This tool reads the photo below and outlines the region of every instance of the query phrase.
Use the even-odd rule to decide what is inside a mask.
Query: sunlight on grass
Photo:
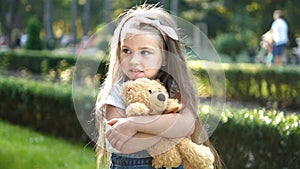
[[[62,139],[59,139],[43,135],[29,130],[14,126],[8,124],[0,121],[0,168],[7,169],[72,169],[92,169],[96,168],[96,163],[95,154],[93,149],[84,145],[70,143]]]

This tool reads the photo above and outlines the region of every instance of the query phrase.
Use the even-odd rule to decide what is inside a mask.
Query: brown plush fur
[[[153,158],[152,164],[154,168],[168,167],[166,168],[177,167],[182,163],[185,169],[213,169],[214,156],[210,149],[204,145],[200,145],[193,143],[190,139],[186,138],[178,138],[174,139],[162,138],[157,144],[147,149],[149,153]],[[126,110],[126,115],[129,116],[145,115],[165,113],[175,113],[180,110],[181,106],[176,99],[170,99],[166,90],[164,86],[158,81],[144,78],[141,78],[134,81],[130,80],[130,81],[124,83],[122,87],[122,96],[126,103],[128,104]],[[160,96],[164,94],[164,97]]]

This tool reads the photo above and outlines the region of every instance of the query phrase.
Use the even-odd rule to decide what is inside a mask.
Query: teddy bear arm
[[[202,144],[200,145],[197,144],[192,142],[190,139],[187,138],[177,145],[178,151],[180,152],[182,159],[183,162],[182,162],[185,169],[196,169],[194,168],[201,169],[209,169],[212,167],[213,167],[214,160],[214,156],[209,147],[206,146]]]
[[[169,150],[161,154],[160,154],[153,156],[152,165],[153,167],[158,168],[163,168],[161,167],[170,168],[177,168],[181,163],[182,165],[182,160],[180,154],[177,150],[176,148],[173,148]]]
[[[153,159],[152,163],[153,167],[158,168],[166,167],[167,168],[177,168],[181,163],[182,165],[182,161],[180,153],[177,149],[176,146],[181,140],[181,138],[175,139],[162,138],[160,141],[153,146],[148,148],[147,150],[149,154],[153,157]]]
[[[150,110],[144,103],[137,102],[135,103],[129,104],[126,109],[126,114],[128,117],[131,116],[148,115],[150,111]]]
[[[166,114],[169,113],[173,113],[178,112],[181,108],[181,104],[177,102],[179,101],[176,99],[168,99],[167,104],[166,110],[162,113]]]

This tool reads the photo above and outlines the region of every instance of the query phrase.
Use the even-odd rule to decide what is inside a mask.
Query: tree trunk
[[[54,38],[53,31],[53,27],[52,29],[53,23],[52,16],[53,4],[53,0],[44,0],[44,17],[45,35],[46,41],[47,41]]]
[[[6,40],[7,40],[7,43],[11,48],[15,46],[15,38],[17,37],[12,37],[12,32],[15,27],[17,21],[16,20],[17,15],[20,7],[20,0],[11,0],[7,2],[6,0],[1,0],[0,2],[0,6],[1,24],[1,28]]]
[[[91,7],[90,9],[91,1],[92,0],[86,0],[84,7],[83,16],[83,32],[84,36],[88,36],[89,29],[90,23],[90,13]]]
[[[104,19],[105,23],[108,23],[112,22],[112,0],[104,0]],[[109,24],[106,31],[107,31],[108,34],[113,34],[114,28],[112,24]]]
[[[76,47],[77,37],[77,28],[76,24],[77,12],[77,8],[78,0],[72,0],[71,9],[71,27],[72,39],[72,43],[74,46],[75,47]]]
[[[54,41],[53,26],[52,12],[53,10],[53,0],[44,0],[44,22],[45,32],[46,48],[49,49],[54,49],[55,45]]]
[[[174,14],[174,15],[178,16],[178,5],[179,1],[177,0],[173,0],[171,6],[171,10]]]
[[[104,16],[105,20],[103,20],[107,23],[111,22],[112,17],[111,19],[112,13],[112,0],[104,0]]]

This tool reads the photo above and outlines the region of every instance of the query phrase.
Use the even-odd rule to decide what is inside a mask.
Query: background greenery
[[[231,169],[240,168],[260,169],[269,168],[279,169],[300,167],[298,160],[300,156],[300,115],[291,111],[287,112],[279,111],[288,108],[299,111],[299,79],[300,69],[295,66],[270,67],[261,64],[229,63],[222,65],[226,74],[227,96],[227,102],[239,100],[238,105],[246,102],[256,103],[255,108],[237,108],[227,107],[222,114],[219,125],[211,138],[227,167]],[[63,80],[64,72],[69,69],[73,70],[73,64],[68,64],[69,55],[54,56],[45,51],[40,52],[44,57],[34,56],[39,52],[28,51],[10,51],[2,53],[0,57],[5,58],[0,63],[1,76],[0,81],[0,118],[11,123],[21,125],[31,129],[74,142],[88,143],[92,140],[86,135],[79,123],[74,108],[71,89],[72,73],[68,75],[68,80]],[[201,67],[201,61],[190,61],[189,66],[197,77],[198,86],[207,86],[200,90],[204,92],[207,100],[214,95],[209,87],[210,83],[206,70]],[[83,103],[91,110],[95,101],[95,96],[87,96],[83,94],[79,99]],[[212,115],[210,107],[203,102],[199,108],[204,120],[207,115]],[[15,145],[28,143],[21,139],[20,144],[9,140],[17,137],[5,137],[3,145],[6,146],[8,142]],[[11,160],[19,152],[17,151],[3,159],[3,163],[9,167]],[[9,64],[18,63],[18,58],[24,59],[24,64],[7,69]],[[40,157],[36,160],[46,165],[52,158],[43,161],[44,157]],[[31,73],[33,67],[42,72]],[[44,144],[42,149],[47,152],[48,144]],[[92,164],[94,159],[95,154],[89,155]],[[54,165],[61,165],[62,161],[57,160]],[[46,66],[48,71],[43,72],[42,66]],[[273,103],[268,108],[265,104],[269,102]],[[104,70],[98,72],[100,78]],[[36,61],[35,65],[26,64]],[[210,71],[219,71],[218,67]],[[35,155],[29,155],[28,158],[34,158]],[[49,75],[54,71],[56,76]],[[29,150],[21,150],[30,154]],[[52,60],[52,62],[45,62],[44,60]],[[28,168],[36,163],[30,163]],[[25,69],[27,73],[21,72]],[[100,69],[105,69],[103,65]],[[28,138],[32,136],[23,136]],[[39,75],[38,79],[35,75]]]
[[[285,114],[282,112],[258,107],[253,109],[242,108],[242,109],[228,108],[223,112],[218,126],[211,138],[213,143],[219,152],[226,166],[231,169],[240,168],[262,169],[267,168],[281,169],[286,168],[291,169],[300,167],[299,161],[300,155],[300,115],[293,113]],[[61,92],[64,91],[69,91],[67,86],[56,86],[52,88],[46,83],[40,83],[39,86],[37,81],[10,78],[1,81],[0,86],[5,86],[0,90],[1,98],[1,105],[0,116],[2,120],[9,121],[16,124],[21,124],[35,130],[66,139],[72,142],[88,142],[87,137],[82,137],[83,131],[79,126],[76,114],[71,106],[72,102],[70,92]],[[21,165],[25,164],[23,168],[30,168],[34,165],[43,165],[60,166],[68,168],[68,161],[74,160],[75,168],[81,166],[81,159],[69,157],[74,153],[80,156],[81,152],[76,150],[77,148],[65,144],[61,144],[53,138],[48,141],[43,136],[27,134],[27,130],[15,129],[9,129],[7,126],[0,123],[0,132],[1,138],[0,145],[4,147],[0,152],[3,152],[5,158],[0,158],[0,166],[3,165],[8,168],[14,168],[12,163],[19,154],[28,154],[24,160],[16,163]],[[210,105],[201,104],[200,108],[200,115],[204,120],[209,115],[211,119],[220,117],[214,117]],[[94,165],[95,161],[95,154],[91,154],[86,155],[88,165]],[[59,153],[66,154],[63,159],[54,157],[57,149]],[[10,99],[14,101],[15,105],[7,105]],[[10,89],[6,90],[5,84],[10,84]],[[59,111],[53,111],[54,104],[55,104]],[[38,156],[38,152],[47,154],[43,156]],[[46,105],[50,105],[50,107],[37,108],[41,107]],[[27,145],[31,140],[32,144]],[[19,102],[16,98],[20,98]],[[31,99],[34,104],[31,104]]]
[[[260,38],[262,34],[269,30],[273,19],[272,13],[276,9],[280,9],[284,12],[284,16],[289,25],[289,32],[290,42],[287,47],[296,47],[295,38],[300,36],[300,24],[298,20],[300,16],[300,6],[297,0],[282,1],[278,0],[245,0],[241,1],[231,0],[212,0],[208,1],[198,0],[147,0],[148,3],[160,3],[164,8],[172,13],[181,17],[200,27],[201,30],[206,33],[209,38],[213,40],[219,52],[226,54],[236,60],[236,54],[246,50],[259,47]],[[70,44],[75,43],[94,33],[100,25],[107,24],[117,17],[123,10],[144,2],[140,0],[48,0],[41,1],[39,0],[2,0],[0,3],[1,8],[0,17],[0,35],[5,36],[10,47],[15,47],[17,39],[24,33],[30,33],[30,28],[26,27],[27,23],[33,18],[37,18],[38,23],[41,25],[41,37],[44,43],[44,47],[52,49],[61,45],[59,42],[65,35],[71,36]],[[225,44],[230,45],[225,48]]]
[[[78,45],[102,26],[110,22],[115,18],[125,9],[144,2],[139,0],[24,0],[0,0],[0,37],[5,37],[8,48],[18,48],[14,50],[7,50],[1,41],[0,65],[0,168],[10,169],[21,168],[95,168],[95,155],[92,144],[80,125],[74,109],[71,87],[75,62],[77,57],[74,45]],[[273,20],[272,14],[275,9],[282,9],[289,26],[289,39],[288,50],[296,45],[294,39],[300,36],[299,10],[300,6],[299,2],[295,0],[284,1],[276,0],[245,0],[241,1],[231,0],[212,0],[208,1],[198,0],[147,0],[148,4],[160,2],[166,10],[185,19],[198,26],[213,42],[221,57],[221,62],[229,62],[222,65],[224,69],[226,78],[226,93],[227,101],[238,101],[239,106],[243,107],[243,103],[252,103],[255,108],[226,108],[222,114],[219,125],[211,138],[227,167],[231,169],[239,168],[260,169],[270,168],[279,169],[289,169],[300,168],[299,160],[300,156],[300,119],[299,115],[300,95],[299,67],[292,65],[284,65],[280,67],[276,67],[259,64],[231,63],[235,62],[254,62],[247,55],[248,49],[259,50],[260,36],[269,29]],[[199,62],[193,61],[189,63],[195,75],[202,76],[197,78],[198,85],[206,87],[202,91],[209,100],[214,94],[209,87],[210,83],[206,70],[202,69]],[[100,83],[106,70],[106,60],[102,58],[96,77],[85,78],[84,83],[89,83],[94,80]],[[204,104],[200,108],[200,115],[205,117],[210,112],[209,107]],[[28,43],[24,46],[20,46],[19,41],[22,34],[28,34]],[[97,45],[104,50],[108,45],[106,39],[101,39]],[[88,98],[83,94],[79,98],[87,102],[93,101],[94,97]],[[63,44],[62,39],[69,35],[69,43]],[[94,59],[87,59],[84,63],[92,63]],[[24,128],[45,133],[42,135]],[[22,47],[36,50],[19,50]],[[87,109],[91,109],[93,105],[87,104]],[[107,34],[105,29],[100,35]],[[11,126],[8,122],[18,126]],[[101,56],[105,57],[104,51]]]
[[[35,168],[48,169],[89,169],[96,168],[96,160],[94,152],[90,146],[73,142],[67,141],[63,139],[31,131],[22,127],[10,124],[1,120],[0,123],[0,147],[1,145],[0,154],[0,169],[31,169]]]

